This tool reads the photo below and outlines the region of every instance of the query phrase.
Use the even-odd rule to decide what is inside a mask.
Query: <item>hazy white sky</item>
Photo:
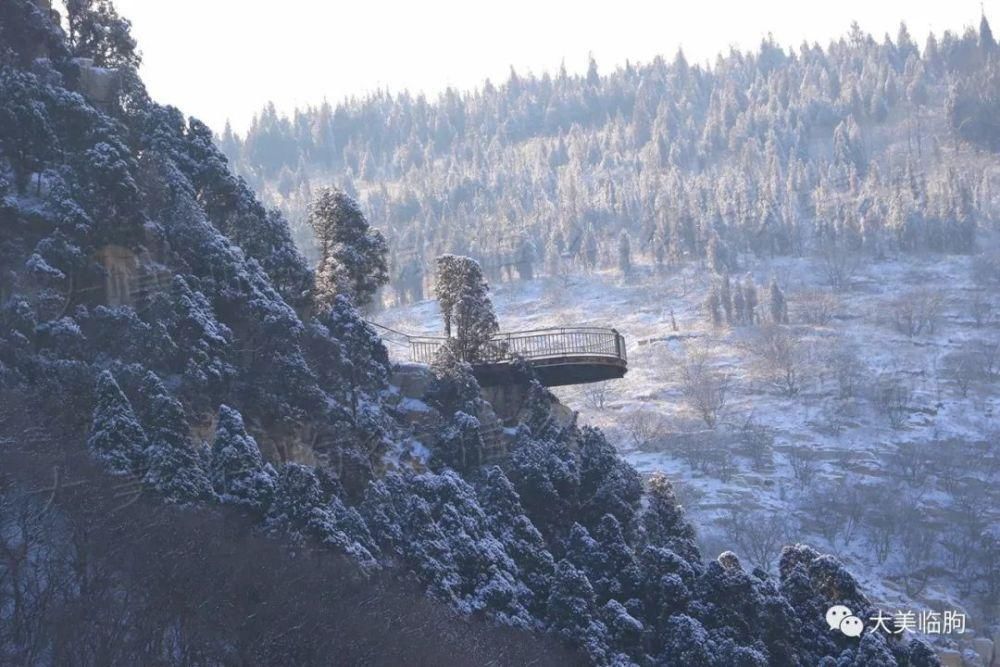
[[[681,2],[522,0],[485,3],[468,0],[433,0],[391,2],[384,0],[115,0],[120,12],[131,20],[144,57],[143,76],[155,100],[175,105],[220,130],[228,117],[239,131],[269,99],[281,110],[362,94],[378,89],[422,91],[432,95],[448,86],[471,89],[488,77],[497,82],[505,80],[512,64],[518,72],[555,72],[563,59],[571,72],[585,71],[588,52],[593,52],[601,70],[607,71],[628,60],[647,61],[657,54],[672,56],[680,45],[691,62],[713,61],[716,54],[732,46],[754,49],[769,31],[782,46],[799,45],[803,39],[825,43],[846,33],[852,19],[880,39],[887,30],[894,38],[901,19],[921,46],[928,32],[957,31],[979,22],[980,0],[685,0]],[[1000,16],[1000,0],[985,1],[987,17]],[[1000,18],[996,19],[994,32],[1000,35]]]

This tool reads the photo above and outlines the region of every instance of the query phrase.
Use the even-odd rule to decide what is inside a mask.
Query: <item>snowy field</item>
[[[773,570],[780,545],[799,540],[840,556],[884,606],[895,609],[967,609],[974,626],[978,599],[961,576],[969,551],[956,546],[998,527],[997,479],[1000,388],[995,369],[983,369],[1000,335],[991,291],[974,288],[968,257],[925,258],[860,264],[852,270],[848,287],[835,291],[826,286],[826,271],[813,259],[783,259],[757,265],[752,272],[733,276],[734,282],[750,276],[757,283],[766,320],[768,284],[776,277],[789,304],[788,349],[778,362],[761,351],[762,325],[713,326],[703,306],[713,279],[703,268],[691,267],[659,275],[644,266],[627,282],[613,272],[494,285],[493,297],[503,331],[561,326],[615,327],[626,336],[630,372],[620,381],[555,389],[561,400],[580,413],[581,422],[600,426],[641,473],[662,470],[675,479],[707,554],[733,547],[751,562]],[[708,359],[713,379],[724,379],[724,399],[711,427],[696,408],[684,373],[692,358]],[[377,322],[407,333],[440,335],[442,327],[436,303],[431,300],[378,313]],[[927,322],[904,331],[914,319],[912,301],[932,301]],[[405,348],[391,345],[391,353],[405,356]]]

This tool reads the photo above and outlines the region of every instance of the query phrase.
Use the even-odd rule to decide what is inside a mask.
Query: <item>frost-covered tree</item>
[[[527,371],[524,377],[529,378],[527,390],[521,420],[521,425],[529,430],[534,438],[540,440],[559,440],[565,435],[563,426],[558,421],[553,413],[553,405],[558,401],[551,391],[540,383],[533,375],[530,365],[524,363],[523,366]]]
[[[555,526],[564,525],[576,505],[580,481],[579,465],[566,440],[540,440],[533,437],[528,429],[522,427],[517,434],[510,458],[508,474],[518,493],[528,515],[544,531],[551,531]]]
[[[670,480],[663,473],[654,473],[647,482],[647,504],[642,513],[641,520],[644,531],[644,539],[649,544],[668,548],[689,562],[696,562],[700,560],[700,553],[695,542],[695,532],[684,516]]]
[[[184,409],[180,401],[173,397],[155,374],[149,371],[143,379],[141,390],[143,423],[149,439],[145,454],[146,469],[143,481],[170,501],[182,503],[210,499],[213,495],[211,483],[201,464],[205,457],[201,456],[191,441]]]
[[[232,364],[232,331],[219,321],[205,294],[197,290],[192,290],[187,280],[179,275],[173,278],[168,290],[151,294],[143,308],[155,319],[155,333],[161,338],[159,349],[150,351],[159,356],[159,367],[183,370],[187,389],[194,395],[213,398],[220,395],[237,374]]]
[[[366,322],[347,296],[338,294],[333,299],[329,309],[317,315],[308,325],[306,332],[306,348],[312,368],[319,378],[325,391],[339,400],[346,408],[356,425],[365,424],[365,407],[373,402],[377,394],[388,385],[389,361],[386,347],[373,328]]]
[[[599,610],[599,617],[607,630],[609,646],[615,654],[613,661],[617,663],[639,662],[643,655],[642,639],[646,628],[642,621],[634,617],[624,605],[616,600],[611,598]]]
[[[326,188],[319,191],[309,210],[309,222],[316,239],[319,253],[315,297],[320,306],[330,304],[337,293],[347,295],[359,308],[371,304],[378,289],[388,283],[387,245],[382,233],[370,226],[356,201],[342,191]]]
[[[476,415],[481,404],[480,387],[473,373],[472,366],[447,349],[444,354],[439,354],[431,366],[434,376],[427,393],[427,399],[430,404],[444,414],[449,415],[459,411],[472,415]]]
[[[377,551],[366,524],[359,513],[352,508],[347,508],[328,483],[324,484],[325,476],[315,469],[299,463],[285,463],[278,472],[273,498],[267,513],[264,525],[268,530],[283,534],[298,543],[310,540],[330,546],[357,559],[364,567],[374,567],[376,563],[372,550]]]
[[[94,65],[102,67],[138,66],[141,60],[135,39],[131,35],[131,23],[119,15],[109,0],[67,0],[66,5],[69,32],[68,36],[75,55],[94,59]]]
[[[777,282],[776,278],[772,278],[769,289],[770,303],[769,303],[771,319],[773,323],[782,324],[788,322],[787,303],[783,292]]]
[[[127,398],[121,390],[110,371],[105,370],[100,373],[97,380],[95,392],[95,403],[90,434],[87,443],[92,455],[104,464],[111,472],[120,474],[133,472],[141,467],[143,452],[146,442],[146,436]]]
[[[743,283],[742,287],[743,297],[743,309],[745,322],[751,324],[757,323],[760,319],[760,315],[757,311],[759,301],[757,287],[752,278],[748,277]]]
[[[734,289],[732,301],[733,307],[733,319],[734,323],[742,324],[746,322],[747,315],[745,295],[741,285],[737,283]]]
[[[274,495],[276,473],[270,465],[264,461],[256,442],[246,431],[241,413],[223,404],[219,409],[215,438],[211,446],[210,477],[215,491],[222,501],[246,507],[256,512],[266,512]]]
[[[516,266],[519,278],[523,280],[529,280],[533,279],[535,274],[534,267],[538,253],[535,244],[526,236],[521,242],[517,250],[516,257]]]
[[[444,255],[438,258],[435,285],[435,294],[442,312],[446,336],[454,339],[450,344],[460,360],[472,361],[490,353],[491,338],[499,329],[489,292],[489,288],[479,263],[471,258],[453,255]]]
[[[728,272],[723,274],[720,284],[719,293],[720,304],[727,324],[732,324],[734,320],[734,311],[732,290],[730,277]]]
[[[513,560],[528,591],[523,603],[535,616],[541,616],[545,610],[555,568],[555,562],[541,534],[525,514],[519,498],[513,486],[499,467],[493,466],[484,471],[484,480],[477,490],[479,500],[493,527],[494,534],[498,535],[506,551]]]
[[[714,660],[715,648],[710,641],[707,631],[699,621],[687,615],[679,614],[670,618],[663,629],[663,639],[664,649],[657,659],[657,664],[667,667],[685,667],[689,665],[712,665],[716,664]]]
[[[705,301],[705,309],[711,323],[715,326],[721,325],[723,321],[723,312],[721,308],[721,302],[718,288],[713,286],[709,293]]]
[[[606,514],[598,524],[592,534],[598,545],[601,553],[600,565],[591,579],[600,600],[616,599],[626,601],[639,597],[642,574],[633,549],[629,543],[618,519],[613,514]]]
[[[333,518],[325,510],[326,499],[320,480],[312,468],[298,463],[287,463],[281,467],[275,491],[274,498],[268,513],[267,524],[272,529],[282,529],[301,538],[307,535],[321,536],[329,526]]]
[[[563,560],[557,564],[553,579],[553,583],[547,606],[546,615],[551,631],[564,640],[585,650],[594,662],[603,662],[606,658],[607,629],[599,618],[593,589],[586,576],[569,561]]]
[[[986,16],[982,14],[979,27],[979,48],[983,51],[984,55],[988,55],[996,49],[997,44]]]
[[[580,472],[579,496],[581,508],[578,513],[579,520],[591,529],[604,521],[607,514],[612,515],[625,532],[634,529],[635,517],[639,507],[642,493],[641,477],[632,465],[621,459],[615,448],[600,430],[588,426],[582,428],[577,438]]]
[[[585,527],[575,521],[570,528],[567,536],[564,541],[564,557],[586,576],[591,585],[600,577],[603,567],[604,555],[599,544],[593,538]],[[598,604],[602,601],[598,596],[597,590],[595,589],[595,600]]]
[[[485,444],[481,433],[479,420],[470,414],[460,411],[456,411],[449,422],[444,426],[440,433],[439,440],[435,446],[434,455],[438,461],[459,471],[467,471],[482,464],[485,451]]]
[[[623,230],[619,237],[618,246],[618,268],[622,275],[627,278],[631,276],[632,270],[632,264],[631,243],[629,235],[627,231]]]

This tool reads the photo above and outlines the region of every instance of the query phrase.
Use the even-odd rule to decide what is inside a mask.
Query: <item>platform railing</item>
[[[517,332],[501,333],[494,336],[488,345],[477,351],[474,359],[467,359],[472,363],[501,363],[519,357],[531,360],[579,356],[615,358],[625,362],[627,358],[624,337],[614,329],[588,328],[552,328]],[[438,351],[447,339],[438,337],[410,337],[411,360],[420,363],[432,363]]]

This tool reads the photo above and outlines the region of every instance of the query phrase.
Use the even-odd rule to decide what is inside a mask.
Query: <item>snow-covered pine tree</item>
[[[586,576],[594,590],[596,604],[600,605],[604,600],[600,597],[594,584],[602,575],[604,567],[604,553],[585,527],[575,521],[570,528],[563,547],[564,557]]]
[[[704,665],[713,667],[718,664],[714,660],[716,648],[710,641],[708,634],[703,625],[697,620],[685,614],[679,614],[670,617],[662,631],[663,652],[655,659],[655,664],[665,667],[688,667],[692,665]]]
[[[548,601],[546,613],[550,631],[569,643],[583,649],[597,664],[606,661],[607,629],[598,617],[594,591],[585,574],[566,559],[557,562],[552,587]]]
[[[336,294],[345,294],[359,307],[369,306],[378,289],[388,283],[387,244],[381,232],[371,228],[356,201],[339,189],[323,188],[309,207],[309,223],[315,235],[320,255],[317,271],[315,297],[321,307],[331,304]]]
[[[579,466],[573,451],[565,438],[553,440],[541,440],[534,437],[529,429],[522,426],[516,434],[509,463],[508,474],[529,517],[547,536],[559,528],[566,529],[569,518],[577,504],[580,480]]]
[[[982,13],[979,29],[979,47],[983,52],[984,56],[988,56],[996,49],[997,43],[994,37],[985,13]]]
[[[66,5],[69,42],[75,56],[93,58],[95,66],[104,67],[138,67],[141,60],[135,39],[130,34],[131,23],[118,15],[112,3],[106,0],[67,0]]]
[[[307,344],[311,365],[319,376],[326,391],[337,398],[345,406],[355,424],[359,425],[363,421],[361,412],[364,404],[373,402],[377,393],[387,386],[389,373],[389,361],[386,347],[373,328],[366,322],[347,296],[335,295],[329,309],[317,315],[307,326]]]
[[[641,517],[645,540],[648,544],[667,547],[689,562],[700,562],[700,553],[695,541],[695,532],[684,516],[670,480],[662,473],[656,472],[647,480],[647,503]]]
[[[615,448],[607,439],[603,432],[590,426],[584,426],[576,439],[579,455],[580,477],[579,492],[580,508],[577,512],[578,520],[592,530],[605,519],[606,514],[612,514],[629,535],[635,527],[635,520],[642,494],[642,482],[639,474],[632,465],[620,458]]]
[[[498,466],[492,466],[485,471],[482,482],[477,490],[477,495],[492,527],[493,534],[498,535],[506,551],[517,566],[521,580],[528,589],[528,595],[522,602],[535,617],[543,615],[548,598],[555,566],[555,562],[542,536],[525,514],[519,498],[513,486]]]
[[[591,534],[599,546],[601,554],[600,566],[591,579],[599,600],[617,599],[623,601],[639,597],[641,582],[641,571],[638,565],[634,551],[627,541],[621,524],[614,515],[606,513]]]
[[[171,502],[183,503],[213,498],[212,484],[202,467],[202,460],[207,457],[200,456],[191,442],[185,412],[181,403],[171,395],[156,374],[150,371],[144,377],[141,388],[143,422],[148,436],[148,445],[145,452],[146,471],[143,481]]]
[[[552,392],[544,386],[537,379],[531,378],[529,382],[527,394],[524,400],[524,412],[526,413],[522,419],[522,424],[530,430],[533,438],[540,440],[555,440],[560,438],[563,429],[553,414],[552,407],[556,399]]]
[[[598,611],[599,617],[607,629],[609,645],[615,654],[611,659],[611,664],[640,664],[643,656],[643,647],[642,642],[645,626],[640,620],[631,615],[626,607],[616,599],[610,599]]]
[[[270,506],[264,524],[268,530],[284,534],[296,542],[311,540],[330,546],[353,557],[364,567],[375,567],[377,563],[374,556],[361,541],[373,544],[371,536],[357,512],[352,511],[338,498],[325,489],[321,477],[314,468],[302,464],[290,462],[283,465],[278,472],[273,501]]]
[[[479,263],[468,257],[452,255],[443,255],[437,259],[437,272],[435,282],[435,293],[444,319],[446,336],[454,340],[449,342],[460,360],[472,361],[489,354],[492,337],[498,331],[499,327],[489,294],[489,288]]]
[[[427,392],[427,399],[430,405],[446,415],[461,411],[472,415],[476,415],[481,403],[480,388],[470,364],[460,359],[452,348],[446,347],[437,356],[431,366],[434,378]]]
[[[744,281],[742,291],[743,291],[744,311],[745,319],[748,324],[754,324],[758,322],[760,318],[757,308],[759,304],[758,292],[756,285],[751,277],[747,277]]]
[[[719,290],[718,287],[713,285],[709,292],[705,302],[705,309],[713,326],[721,326],[723,319]]]
[[[241,413],[223,404],[220,406],[215,438],[211,447],[211,459],[210,476],[215,491],[223,502],[242,506],[257,512],[266,512],[273,498],[277,475],[272,466],[264,461],[256,442],[246,431]]]
[[[618,268],[624,278],[628,279],[631,275],[632,271],[631,243],[629,234],[626,230],[622,230],[618,243]]]
[[[442,464],[460,471],[468,471],[482,464],[485,451],[485,445],[481,433],[479,420],[474,416],[460,410],[454,413],[452,417],[443,428],[434,449],[434,458]]]
[[[787,303],[783,292],[778,284],[777,279],[772,277],[769,290],[770,300],[770,313],[772,321],[777,324],[788,324]]]
[[[118,475],[133,472],[140,468],[146,443],[146,436],[127,398],[121,390],[110,371],[104,370],[98,376],[95,392],[95,404],[90,435],[87,443],[92,455],[104,464],[108,470]]]
[[[733,305],[733,319],[734,323],[741,324],[746,323],[747,317],[746,302],[744,292],[741,285],[737,283],[734,288],[732,301]]]
[[[732,324],[734,315],[732,290],[730,277],[727,270],[723,275],[721,280],[719,293],[720,303],[725,319],[726,324]]]

